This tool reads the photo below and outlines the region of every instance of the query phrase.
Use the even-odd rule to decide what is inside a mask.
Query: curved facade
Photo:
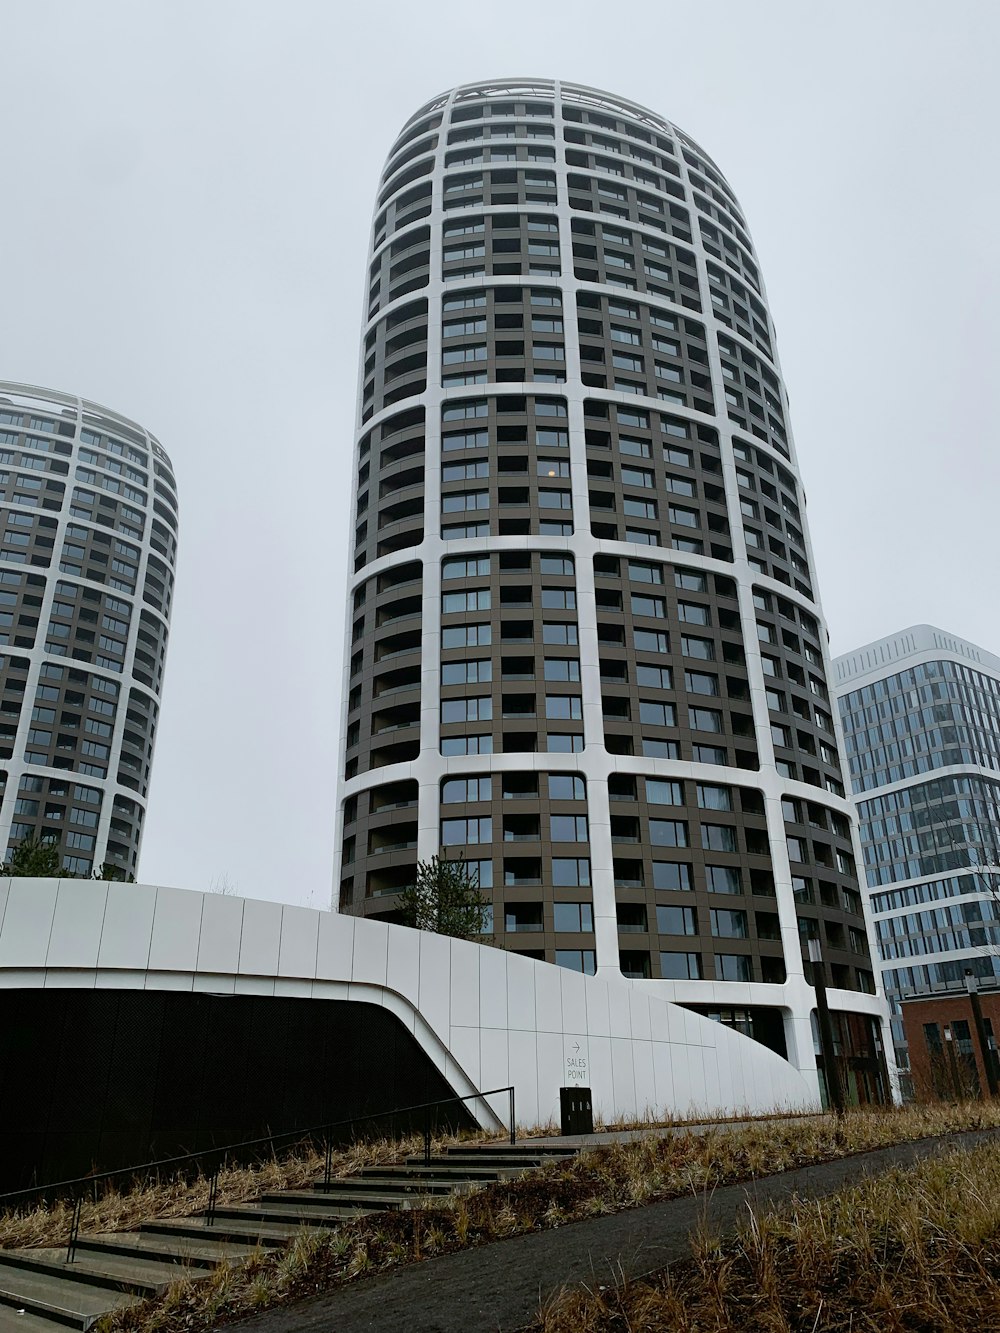
[[[344,697],[339,888],[340,910],[391,917],[417,862],[439,852],[473,862],[493,903],[498,945],[579,970],[632,979],[752,1033],[806,1071],[816,1068],[801,938],[821,935],[839,1008],[855,1015],[867,1055],[876,1055],[874,983],[855,865],[851,807],[845,796],[802,493],[760,270],[738,201],[708,155],[676,127],[636,104],[574,84],[529,80],[459,87],[413,115],[391,150],[377,198],[365,303]]]
[[[595,1113],[607,1122],[647,1120],[654,1109],[693,1117],[817,1109],[815,1081],[737,1033],[641,990],[556,968],[476,943],[287,904],[138,884],[0,878],[0,1001],[6,1021],[0,1028],[0,1187],[136,1162],[180,1150],[386,1109],[410,1107],[455,1093],[482,1127],[510,1127],[508,1094],[474,1096],[515,1085],[515,1124],[524,1129],[558,1121],[561,1085],[585,1063]]]
[[[1000,977],[1000,914],[997,863],[1000,852],[1000,657],[930,625],[917,625],[835,659],[836,681],[849,773],[856,796],[863,857],[883,987],[892,1010],[892,1027],[897,1065],[904,1071],[910,1067],[899,998],[961,984],[968,967],[980,978]]]
[[[140,425],[85,399],[27,385],[0,381],[0,636],[5,647],[0,670],[0,777],[4,781],[0,820],[0,845],[8,855],[26,835],[57,840],[65,870],[84,875],[102,871],[121,877],[136,874],[165,661],[177,539],[177,497],[170,459],[155,438]]]

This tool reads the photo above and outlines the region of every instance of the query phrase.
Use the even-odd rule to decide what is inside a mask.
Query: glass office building
[[[846,759],[858,808],[863,861],[884,989],[891,1006],[896,1062],[905,1074],[908,1062],[899,998],[960,985],[968,968],[980,979],[1000,976],[996,862],[1000,845],[1000,657],[932,626],[918,625],[838,658],[834,664]]]

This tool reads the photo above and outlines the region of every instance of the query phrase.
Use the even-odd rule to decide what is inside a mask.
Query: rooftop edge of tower
[[[936,652],[963,659],[973,666],[1000,675],[1000,657],[961,637],[929,624],[916,624],[866,644],[832,659],[836,690],[841,693],[852,691],[876,678],[898,672],[912,659]]]
[[[458,85],[432,98],[405,121],[400,133],[433,111],[445,108],[449,102],[470,102],[480,98],[521,95],[531,97],[554,96],[557,90],[564,101],[593,106],[600,110],[624,115],[670,134],[677,135],[683,142],[703,156],[705,160],[725,180],[724,174],[702,146],[676,125],[646,106],[598,88],[576,82],[526,76],[516,78],[494,79]]]
[[[98,402],[62,391],[23,382],[0,380],[0,402],[6,401],[15,406],[32,407],[32,402],[19,403],[17,399],[32,400],[39,405],[46,404],[64,414],[69,413],[81,417],[86,412],[101,416],[112,431],[117,427],[126,432],[147,439],[160,459],[172,468],[170,457],[156,436],[139,422]]]

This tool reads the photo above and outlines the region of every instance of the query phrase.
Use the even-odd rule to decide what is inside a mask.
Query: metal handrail
[[[92,1187],[122,1177],[140,1178],[143,1174],[155,1172],[158,1178],[162,1169],[214,1157],[218,1158],[209,1179],[209,1201],[205,1211],[206,1226],[214,1225],[217,1202],[219,1172],[231,1153],[265,1145],[273,1146],[281,1140],[300,1142],[314,1138],[325,1139],[324,1187],[328,1187],[332,1177],[333,1141],[330,1131],[371,1121],[423,1111],[424,1164],[429,1166],[432,1134],[431,1112],[440,1107],[507,1093],[509,1106],[509,1135],[511,1147],[516,1144],[515,1107],[515,1087],[509,1084],[505,1087],[352,1117],[310,1128],[285,1131],[263,1137],[200,1150],[195,1152],[33,1187],[0,1195],[0,1212],[9,1207],[11,1201],[42,1197],[55,1192],[68,1194],[73,1203],[66,1262],[71,1263],[75,1257],[83,1194],[80,1186]]]

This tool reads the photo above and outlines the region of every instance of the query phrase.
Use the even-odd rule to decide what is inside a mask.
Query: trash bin
[[[560,1092],[561,1132],[563,1136],[589,1135],[594,1133],[593,1126],[592,1093],[590,1087],[561,1087]]]

